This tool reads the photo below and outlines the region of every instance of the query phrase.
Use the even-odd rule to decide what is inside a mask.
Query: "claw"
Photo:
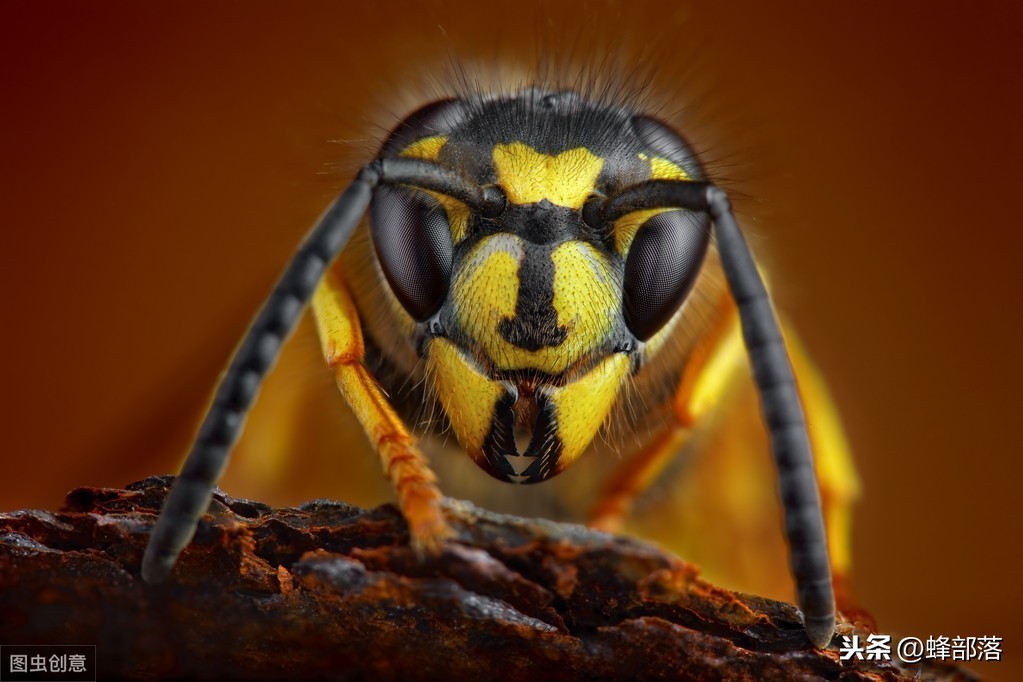
[[[432,490],[416,490],[403,496],[402,511],[409,528],[411,546],[420,557],[439,554],[446,542],[454,538],[456,534],[444,515],[441,503],[442,498],[436,488],[431,486]]]

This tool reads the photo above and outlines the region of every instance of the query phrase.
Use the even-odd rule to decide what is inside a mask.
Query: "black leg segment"
[[[227,463],[230,453],[263,380],[327,268],[348,241],[369,206],[373,189],[379,184],[406,184],[451,195],[479,209],[486,207],[485,192],[458,173],[432,163],[413,159],[378,159],[365,167],[352,184],[332,205],[308,234],[257,315],[222,378],[187,459],[164,503],[143,557],[142,576],[147,582],[158,583],[167,577],[181,552],[192,539],[200,518],[208,507],[213,490]]]
[[[191,451],[164,504],[146,549],[142,565],[142,576],[147,582],[156,583],[166,578],[184,547],[191,541],[200,518],[209,505],[212,492],[226,465],[230,453],[264,377],[276,359],[281,345],[293,328],[326,269],[351,236],[368,206],[373,188],[380,178],[374,168],[368,166],[321,218],[303,242],[254,320],[221,380],[212,404],[201,426]]]

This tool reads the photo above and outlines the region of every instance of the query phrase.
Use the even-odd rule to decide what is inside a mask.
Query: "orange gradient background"
[[[772,278],[778,299],[827,377],[849,433],[865,487],[855,525],[855,591],[885,631],[900,635],[1002,635],[1005,661],[976,668],[996,680],[1023,677],[1021,605],[1020,418],[1023,408],[1021,229],[1017,206],[1023,155],[1023,13],[1011,3],[875,3],[613,4],[435,2],[370,10],[340,3],[0,3],[0,197],[3,366],[0,510],[59,507],[66,490],[79,485],[120,486],[148,475],[176,471],[217,374],[300,237],[397,120],[435,87],[422,74],[482,62],[565,49],[533,40],[542,33],[576,54],[639,55],[672,120],[692,121],[688,134],[735,195],[740,218]]]

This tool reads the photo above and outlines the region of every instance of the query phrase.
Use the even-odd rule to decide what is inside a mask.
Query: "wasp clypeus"
[[[831,566],[808,429],[787,348],[764,284],[723,192],[709,181],[689,145],[665,123],[622,106],[559,90],[533,87],[508,96],[471,95],[426,105],[402,121],[305,239],[236,351],[149,541],[142,572],[148,582],[164,580],[196,529],[265,375],[310,298],[324,354],[341,391],[378,452],[418,548],[432,550],[450,536],[435,475],[381,385],[385,375],[404,377],[390,392],[422,391],[473,461],[494,478],[511,483],[537,483],[553,477],[591,450],[603,425],[624,422],[634,426],[649,412],[667,413],[662,434],[639,444],[607,473],[590,518],[599,527],[614,528],[635,499],[678,450],[680,439],[706,421],[730,380],[737,355],[748,354],[775,460],[796,591],[809,638],[816,646],[828,645],[836,623]],[[349,277],[345,257],[336,260],[367,213],[374,275],[369,283]]]

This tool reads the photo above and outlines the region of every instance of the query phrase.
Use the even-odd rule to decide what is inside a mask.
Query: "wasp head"
[[[381,154],[424,159],[459,171],[477,187],[499,197],[499,210],[483,211],[451,196],[407,186],[378,187],[371,210],[372,234],[383,272],[400,304],[417,322],[419,352],[425,358],[434,389],[458,439],[481,468],[504,481],[537,482],[559,473],[587,449],[610,413],[628,379],[668,331],[702,264],[709,240],[706,220],[700,215],[673,209],[638,210],[609,223],[602,214],[603,201],[622,189],[651,179],[687,180],[700,177],[699,167],[684,141],[662,124],[617,106],[589,103],[573,93],[529,89],[509,98],[447,100],[417,111],[392,134]]]

